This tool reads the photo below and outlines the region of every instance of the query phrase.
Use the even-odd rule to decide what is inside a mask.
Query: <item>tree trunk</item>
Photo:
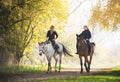
[[[2,46],[0,46],[0,66],[9,66],[14,65],[14,56],[10,53]]]
[[[14,57],[15,64],[19,65],[20,63],[21,58],[23,57],[22,53],[18,52],[16,52],[16,55]]]

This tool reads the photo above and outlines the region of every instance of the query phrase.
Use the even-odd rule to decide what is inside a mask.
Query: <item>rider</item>
[[[90,54],[91,50],[90,43],[89,39],[91,38],[91,33],[88,28],[88,26],[84,25],[83,29],[84,27],[84,30],[81,34],[87,43],[88,50],[88,54]],[[76,53],[77,55],[78,53],[78,48]]]
[[[51,24],[50,29],[47,33],[47,37],[50,42],[51,40],[52,45],[56,52],[58,50],[59,46],[55,43],[55,39],[59,38],[58,37],[58,36],[57,32],[53,29],[56,28],[52,25]]]

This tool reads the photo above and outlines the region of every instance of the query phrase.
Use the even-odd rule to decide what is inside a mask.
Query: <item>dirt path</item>
[[[96,72],[103,71],[109,71],[112,69],[110,68],[103,68],[99,69],[101,68],[92,69],[90,73],[89,74],[84,71],[83,75],[82,73],[81,75],[78,68],[63,68],[61,72],[62,73],[56,73],[54,72],[47,74],[45,72],[35,73],[28,73],[14,74],[0,74],[0,82],[4,81],[5,80],[12,81],[10,80],[17,82],[22,82],[20,81],[24,82],[28,81],[43,80],[48,78],[57,77],[62,77],[60,78],[65,77],[77,76],[84,75],[91,75]]]

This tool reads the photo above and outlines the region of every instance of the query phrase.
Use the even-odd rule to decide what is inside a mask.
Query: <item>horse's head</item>
[[[83,43],[84,39],[82,35],[80,34],[81,35],[76,34],[77,38],[77,45],[79,45],[79,46]]]
[[[38,42],[39,46],[39,55],[41,56],[44,50],[45,43],[43,42],[39,43],[41,42]]]

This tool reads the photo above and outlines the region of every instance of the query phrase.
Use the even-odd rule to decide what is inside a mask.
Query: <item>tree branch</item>
[[[8,26],[10,27],[14,25],[19,22],[26,20],[27,20],[31,17],[26,17],[28,18],[25,18],[18,20],[14,22],[10,25]]]

